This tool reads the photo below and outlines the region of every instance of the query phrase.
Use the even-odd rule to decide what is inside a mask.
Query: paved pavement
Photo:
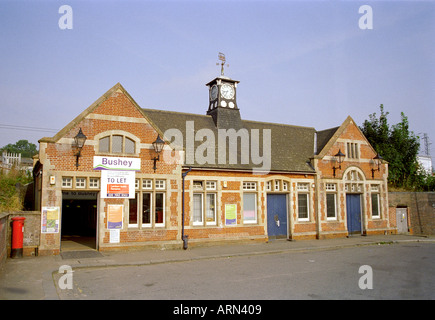
[[[192,247],[185,250],[160,250],[156,249],[103,252],[90,251],[74,252],[65,252],[58,256],[38,257],[26,257],[19,259],[8,259],[0,272],[0,300],[58,300],[57,285],[53,275],[59,272],[59,266],[66,265],[71,267],[73,271],[81,268],[104,267],[115,267],[119,266],[157,264],[215,258],[244,256],[249,255],[261,255],[288,252],[301,252],[313,250],[327,250],[369,245],[382,245],[406,242],[435,242],[435,237],[427,237],[407,235],[381,235],[379,236],[354,236],[347,238],[319,240],[308,240],[294,241],[278,240],[262,243],[221,245],[202,247]]]

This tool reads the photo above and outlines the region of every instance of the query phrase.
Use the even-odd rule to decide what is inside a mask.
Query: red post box
[[[25,218],[23,217],[13,217],[12,220],[12,243],[11,258],[21,258],[23,255],[23,240],[24,226],[24,222]]]

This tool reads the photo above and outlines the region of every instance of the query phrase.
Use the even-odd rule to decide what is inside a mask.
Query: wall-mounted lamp
[[[340,169],[341,171],[341,164],[343,161],[345,156],[346,155],[341,152],[341,149],[339,149],[338,153],[334,156],[333,165],[332,170],[333,168],[333,175],[335,179],[336,173],[336,169]],[[338,167],[335,167],[334,163],[337,162],[338,162]]]
[[[154,167],[153,165],[154,172],[155,172],[157,168],[156,166],[156,162],[159,161],[159,155],[163,148],[165,143],[160,137],[158,133],[158,136],[156,140],[152,143],[154,149],[158,156],[153,158],[154,162]]]
[[[75,154],[76,158],[76,166],[78,169],[79,163],[79,158],[81,155],[81,151],[84,145],[87,138],[83,133],[81,127],[78,133],[74,138],[74,143],[73,147],[77,149],[77,153]]]
[[[380,166],[382,162],[382,160],[383,158],[378,154],[373,158],[372,165],[376,167],[377,166],[376,170],[375,168],[373,168],[371,169],[372,173],[372,177],[374,180],[374,172],[376,171],[380,171]]]

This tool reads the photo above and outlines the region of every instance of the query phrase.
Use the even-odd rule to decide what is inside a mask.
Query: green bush
[[[23,196],[15,185],[19,184],[23,185],[28,183],[32,181],[31,175],[13,168],[10,171],[6,172],[6,170],[0,170],[0,212],[4,212],[19,211],[23,209]]]

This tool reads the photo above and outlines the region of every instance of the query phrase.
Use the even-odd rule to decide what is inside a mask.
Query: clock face
[[[223,84],[221,88],[221,94],[223,98],[228,99],[232,99],[234,96],[234,90],[233,86],[228,84]]]
[[[218,92],[218,87],[215,85],[213,85],[210,92],[210,100],[215,100],[217,98]]]

